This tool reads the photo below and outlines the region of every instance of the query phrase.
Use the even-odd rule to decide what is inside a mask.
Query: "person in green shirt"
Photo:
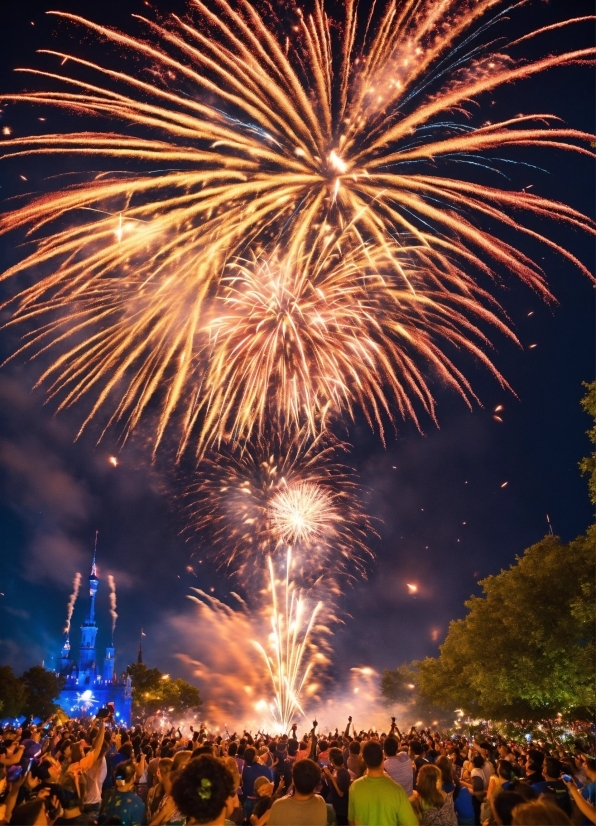
[[[382,748],[377,741],[368,741],[361,752],[367,768],[366,775],[354,781],[350,787],[349,794],[348,819],[350,826],[418,826],[418,820],[403,788],[384,773],[383,764],[384,757]]]

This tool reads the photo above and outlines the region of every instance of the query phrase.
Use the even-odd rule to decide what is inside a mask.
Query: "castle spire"
[[[97,548],[98,536],[98,530],[96,530],[94,548],[93,558],[92,562],[90,578],[92,577],[97,578],[96,561]]]
[[[81,628],[81,639],[79,663],[79,684],[93,682],[97,674],[96,659],[96,638],[98,629],[95,620],[95,603],[99,582],[97,574],[96,561],[98,531],[96,531],[93,559],[89,579],[89,588],[90,600],[88,614]]]

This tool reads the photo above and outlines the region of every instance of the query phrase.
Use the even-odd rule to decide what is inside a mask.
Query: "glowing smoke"
[[[71,593],[67,607],[67,616],[64,632],[68,637],[70,630],[71,620],[79,590],[81,579],[81,574],[77,572],[75,575],[73,582],[73,592]]]
[[[118,616],[116,609],[117,608],[116,595],[116,589],[114,577],[111,575],[107,575],[108,582],[110,589],[110,613],[112,620],[112,625],[111,630],[112,638],[114,633]]]

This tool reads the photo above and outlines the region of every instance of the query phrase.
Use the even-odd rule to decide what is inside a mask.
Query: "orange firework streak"
[[[282,426],[320,427],[326,410],[342,413],[358,405],[380,429],[383,413],[412,415],[415,399],[433,416],[433,401],[426,377],[430,366],[470,400],[471,387],[443,352],[444,340],[488,360],[466,318],[494,319],[482,309],[489,296],[473,284],[478,276],[492,277],[494,267],[506,268],[546,299],[551,297],[539,265],[481,225],[483,220],[541,241],[590,273],[569,252],[522,222],[524,213],[594,232],[594,222],[566,205],[525,192],[510,191],[462,179],[462,159],[491,166],[485,152],[516,147],[552,147],[590,155],[590,135],[563,126],[549,115],[522,116],[477,127],[453,114],[484,93],[552,68],[594,60],[595,48],[585,48],[525,63],[514,55],[521,42],[546,30],[539,30],[499,50],[478,48],[475,40],[504,17],[497,0],[391,0],[367,19],[359,19],[356,4],[347,1],[340,37],[319,0],[308,17],[296,10],[290,39],[282,37],[283,20],[269,24],[247,0],[215,0],[214,11],[194,0],[195,23],[174,16],[163,26],[141,18],[148,31],[147,39],[135,38],[68,14],[55,13],[117,48],[133,54],[148,68],[133,75],[71,55],[47,51],[68,69],[37,73],[60,89],[2,96],[4,100],[50,105],[120,124],[121,131],[93,131],[5,139],[4,157],[41,154],[136,160],[136,174],[112,173],[40,197],[3,216],[0,232],[25,227],[38,240],[34,251],[4,274],[5,279],[34,268],[47,273],[15,296],[14,322],[35,322],[22,347],[33,354],[56,346],[60,353],[40,377],[63,408],[90,393],[94,401],[82,427],[105,405],[129,434],[155,399],[159,412],[155,429],[156,448],[170,420],[176,420],[182,450],[195,432],[197,453],[218,440],[241,442],[262,428],[265,416],[278,415]],[[272,251],[282,243],[285,272],[311,257],[335,255],[338,284],[345,260],[343,305],[321,298],[320,316],[331,316],[338,305],[364,337],[360,355],[348,349],[322,366],[313,350],[286,347],[292,317],[277,336],[288,358],[254,359],[254,346],[238,347],[239,326],[220,324],[244,285],[225,281],[226,265],[239,259],[271,261]],[[375,284],[372,325],[368,276],[381,266],[384,272]],[[450,325],[433,326],[449,302],[456,309]],[[414,310],[394,298],[400,293],[425,298]],[[332,347],[354,346],[349,336],[332,335]],[[359,294],[353,285],[358,259],[364,269]],[[231,353],[236,362],[231,373],[225,359]],[[67,73],[80,66],[84,80]]]

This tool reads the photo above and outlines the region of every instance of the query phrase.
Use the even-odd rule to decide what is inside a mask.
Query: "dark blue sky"
[[[354,462],[369,493],[368,512],[381,519],[370,578],[347,593],[340,607],[346,623],[334,636],[335,673],[339,679],[351,665],[387,667],[435,653],[451,619],[464,615],[463,601],[478,590],[476,580],[510,565],[519,553],[546,534],[548,512],[555,532],[568,541],[585,529],[592,518],[585,484],[576,464],[590,450],[585,431],[590,423],[581,410],[582,382],[594,378],[594,292],[590,283],[565,260],[528,245],[524,249],[541,259],[559,306],[548,307],[511,279],[501,297],[524,349],[497,340],[496,363],[518,396],[504,392],[478,368],[467,366],[483,407],[470,411],[450,395],[437,390],[440,430],[426,420],[423,434],[400,422],[397,438],[390,437],[386,448],[361,424],[350,428]],[[93,431],[73,443],[80,417],[77,410],[55,417],[40,392],[31,392],[39,366],[18,361],[0,370],[0,541],[1,545],[0,660],[20,670],[43,659],[49,666],[59,649],[66,605],[74,572],[88,573],[95,530],[99,528],[99,646],[107,643],[109,621],[106,573],[114,573],[118,590],[117,660],[120,668],[135,657],[141,625],[146,629],[146,662],[176,673],[181,667],[174,656],[189,645],[177,632],[176,618],[192,611],[186,599],[190,586],[209,588],[224,599],[232,585],[208,563],[208,547],[191,546],[180,537],[179,493],[166,457],[152,467],[141,434],[119,454],[112,433],[98,446]],[[33,2],[23,0],[0,9],[0,88],[13,91],[23,82],[11,72],[18,65],[40,65],[35,48],[73,45],[66,30],[42,13],[54,6],[119,26],[127,25],[129,14],[148,10],[140,0]],[[573,66],[501,90],[483,104],[493,119],[522,112],[554,112],[575,128],[594,132],[594,83],[591,69]],[[594,213],[594,167],[588,158],[545,151],[529,153],[549,174],[523,168],[513,171],[511,188],[532,185],[534,192],[555,197],[586,213]],[[510,22],[511,34],[562,19],[568,4],[533,2]],[[593,270],[593,240],[551,224],[548,236],[563,243]],[[547,50],[581,47],[594,42],[591,25],[561,31],[541,42]],[[23,192],[17,165],[0,166],[0,196]],[[31,115],[9,109],[2,117],[18,133],[27,129]],[[3,268],[18,256],[11,239],[0,239],[0,264]],[[186,571],[192,549],[206,560],[196,577]],[[16,346],[13,332],[0,332],[0,350],[5,356]],[[78,627],[87,604],[82,598],[75,609],[73,644],[78,644]],[[573,14],[593,14],[594,2],[573,0]],[[27,185],[33,189],[44,185],[33,167]],[[493,409],[503,404],[502,423],[493,420]],[[180,2],[162,3],[162,10],[183,8]],[[408,595],[407,582],[419,585],[417,596]],[[107,462],[112,453],[120,459],[116,469]],[[532,41],[529,56],[539,47]]]

